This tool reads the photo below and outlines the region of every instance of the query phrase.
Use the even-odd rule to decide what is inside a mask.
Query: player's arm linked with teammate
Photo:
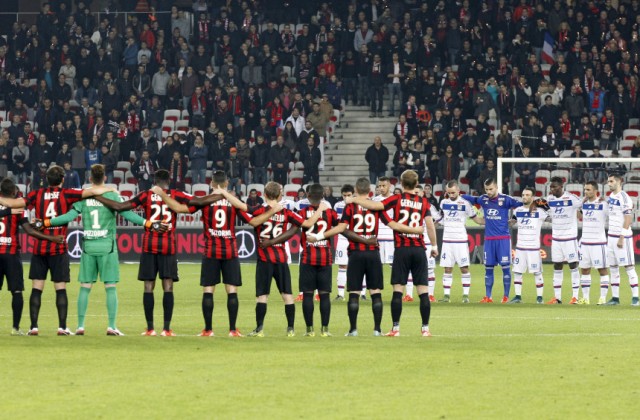
[[[272,239],[268,239],[260,238],[260,242],[259,246],[262,248],[268,248],[268,247],[283,243],[291,239],[294,235],[300,231],[299,227],[291,224],[291,227],[280,235]],[[282,211],[282,206],[276,201],[267,199],[266,203],[270,208],[271,211],[279,207]],[[271,215],[265,219],[263,223],[267,221]],[[272,215],[276,213],[275,210]],[[266,215],[269,211],[265,212]],[[255,219],[257,220],[260,216]]]
[[[358,196],[354,197],[347,197],[344,202],[348,204],[353,203],[359,205],[364,208],[369,210],[382,212],[386,210],[384,202],[370,200],[368,197]],[[392,221],[389,221],[385,223],[391,229],[400,233],[409,234],[423,234],[423,226],[412,227]],[[382,222],[386,222],[383,218]]]
[[[347,228],[347,222],[339,222],[336,226],[326,231],[322,234],[318,235],[311,234],[307,234],[307,242],[314,243],[323,240],[328,239],[341,233],[347,240],[358,243],[362,243],[366,245],[377,245],[377,238],[373,237],[365,238],[348,229]]]
[[[112,210],[119,212],[126,212],[133,209],[134,206],[131,200],[125,201],[120,202],[112,200],[101,195],[97,195],[92,198],[94,198],[101,203],[106,207]],[[155,230],[161,233],[168,231],[168,226],[162,223],[156,222],[149,220],[144,220],[144,227],[147,229]],[[94,188],[104,188],[102,187],[91,187]],[[135,223],[135,222],[127,218],[129,220]]]
[[[82,198],[90,198],[95,196],[99,196],[109,191],[115,191],[112,187],[99,186],[95,186],[88,189],[82,190]],[[11,208],[22,208],[26,206],[26,198],[16,198],[0,197],[0,205]]]
[[[247,205],[228,191],[224,189],[215,189],[211,195],[214,196],[220,195],[221,198],[225,198],[235,208],[244,212],[248,212],[249,210]],[[275,214],[280,212],[283,208],[280,203],[274,203],[269,209],[262,214],[251,219],[249,223],[253,228],[261,225],[271,218]],[[189,203],[191,206],[191,201]]]

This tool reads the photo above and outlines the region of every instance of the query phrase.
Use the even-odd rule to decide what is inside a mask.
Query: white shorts
[[[523,274],[528,272],[533,274],[538,273],[542,271],[542,262],[541,255],[539,250],[531,250],[515,249],[515,257],[513,263],[513,272],[516,273]]]
[[[450,268],[455,266],[456,264],[460,267],[465,267],[469,266],[470,259],[468,243],[464,242],[464,243],[443,242],[440,259],[440,266],[444,268]]]
[[[385,240],[381,241],[379,240],[380,255],[382,264],[392,264],[393,262],[395,246],[393,240]]]
[[[435,278],[435,268],[436,262],[435,258],[431,256],[432,245],[426,245],[425,249],[428,265],[428,278],[431,279],[431,278]]]
[[[344,266],[348,265],[348,249],[349,241],[342,235],[338,235],[336,247],[335,258],[334,264],[339,265],[344,265]]]
[[[586,244],[580,244],[579,268],[586,269],[594,268],[599,269],[608,267],[607,244],[594,244],[590,245]]]
[[[609,266],[624,266],[635,265],[635,258],[632,240],[632,237],[625,237],[622,248],[617,248],[618,237],[608,237],[608,262]]]
[[[552,262],[556,263],[569,262],[567,263],[577,262],[579,258],[578,248],[577,244],[577,240],[568,240],[564,241],[552,240],[551,255],[552,253]]]

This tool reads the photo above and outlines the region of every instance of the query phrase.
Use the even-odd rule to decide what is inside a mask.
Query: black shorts
[[[292,294],[291,278],[288,263],[274,263],[258,260],[256,267],[256,297],[270,294],[271,284],[272,277],[274,279],[280,294]]]
[[[200,285],[203,287],[215,286],[221,282],[221,277],[224,284],[235,286],[242,286],[242,280],[239,260],[238,258],[228,259],[219,259],[203,257],[201,265],[201,272]]]
[[[347,291],[361,291],[363,280],[366,274],[366,285],[367,289],[378,289],[382,290],[384,287],[383,270],[379,251],[352,251],[349,257],[347,269]]]
[[[331,292],[332,288],[332,265],[324,266],[318,266],[306,264],[300,264],[299,275],[299,286],[301,292],[312,292],[316,290],[320,291]]]
[[[1,290],[4,282],[4,278],[6,277],[8,290],[12,292],[17,291],[23,291],[24,289],[23,268],[21,258],[19,254],[14,255],[4,254],[0,254],[0,290]]]
[[[138,276],[138,280],[145,281],[150,281],[154,280],[158,277],[161,279],[171,279],[175,282],[179,282],[177,256],[175,255],[167,255],[146,253],[142,253],[141,256]]]
[[[65,251],[63,254],[47,256],[32,254],[29,276],[30,280],[45,280],[49,271],[51,272],[51,280],[54,282],[70,282],[70,271],[68,254]]]
[[[394,258],[392,267],[391,284],[407,285],[408,277],[411,272],[413,279],[413,284],[417,286],[428,286],[428,265],[426,255],[424,248],[418,247],[402,247],[395,249]]]

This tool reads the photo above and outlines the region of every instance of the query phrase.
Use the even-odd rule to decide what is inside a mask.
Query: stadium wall
[[[182,262],[200,262],[205,243],[202,228],[179,228],[176,233],[178,260]],[[117,239],[121,262],[138,263],[142,247],[143,229],[139,227],[118,227],[118,239]],[[237,228],[236,233],[240,257],[243,262],[254,262],[257,258],[257,242],[252,228]],[[484,232],[482,228],[468,228],[468,237],[472,263],[482,263]],[[82,230],[70,229],[67,234],[68,252],[72,262],[78,262],[81,254]],[[542,246],[541,252],[544,263],[550,263],[551,237],[551,229],[543,229],[541,242]],[[22,255],[23,261],[28,262],[33,248],[34,239],[22,233],[20,239],[22,246]],[[300,235],[295,235],[289,243],[293,261],[298,263],[298,255],[300,251]],[[635,256],[640,259],[640,233],[634,233],[633,239]],[[436,229],[439,244],[442,239],[442,229]],[[515,246],[515,233],[511,243]]]

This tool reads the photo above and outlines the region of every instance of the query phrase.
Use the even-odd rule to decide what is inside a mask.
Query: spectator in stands
[[[443,186],[450,180],[458,180],[460,172],[460,163],[457,156],[453,155],[453,148],[447,145],[444,156],[439,159],[439,163],[438,172],[439,178],[442,182]]]
[[[240,138],[237,142],[237,157],[240,163],[242,170],[241,178],[244,185],[248,185],[250,182],[250,169],[251,165],[250,163],[251,151],[246,139]]]
[[[7,132],[5,129],[0,137],[0,178],[4,178],[7,177],[9,168],[12,161],[11,150],[8,144],[8,139]]]
[[[227,159],[229,154],[229,148],[226,141],[224,132],[220,130],[217,134],[217,141],[214,143],[209,151],[209,160],[213,161],[212,171],[220,170],[224,171],[224,163]]]
[[[271,148],[270,155],[271,166],[273,173],[273,180],[279,183],[283,186],[287,184],[287,176],[289,168],[289,164],[291,161],[291,155],[289,150],[284,143],[284,139],[281,135],[277,137],[276,144]]]
[[[80,188],[82,187],[79,176],[77,172],[71,168],[71,161],[67,161],[63,163],[64,173],[64,179],[63,188]]]
[[[44,163],[40,163],[42,164],[37,165],[33,173],[33,179],[30,185],[30,188],[32,191],[35,190],[48,187],[48,183],[46,174],[47,170],[47,165]]]
[[[300,162],[304,165],[303,180],[303,184],[315,183],[319,183],[319,165],[321,161],[321,155],[320,151],[316,145],[313,137],[308,137],[306,146],[300,152]]]
[[[205,183],[206,173],[207,168],[208,150],[201,135],[199,133],[196,137],[194,145],[190,149],[188,157],[191,165],[191,176],[193,184]],[[172,152],[172,157],[177,152],[179,152],[176,150]]]
[[[258,194],[257,190],[254,188],[249,191],[249,193],[246,202],[247,206],[251,207],[255,207],[262,206],[264,202],[264,201]]]
[[[338,201],[338,197],[333,196],[333,188],[330,186],[325,186],[324,189],[324,199],[328,202],[329,202],[332,208],[333,208]]]
[[[469,179],[472,188],[477,191],[481,191],[483,181],[480,176],[482,172],[485,168],[485,158],[483,154],[479,154],[476,159],[473,165],[470,166],[466,175],[466,178]]]
[[[37,164],[43,163],[47,165],[47,168],[54,160],[55,156],[53,150],[47,142],[46,134],[41,134],[38,139],[38,143],[33,145],[31,148],[31,153],[30,158],[32,165],[32,169],[35,170]]]
[[[620,133],[619,128],[619,123],[617,117],[614,116],[612,111],[609,107],[605,111],[605,115],[601,117],[600,134],[600,145],[601,150],[608,150],[612,149],[616,147],[618,137]]]
[[[537,171],[539,167],[538,165],[532,162],[525,162],[523,163],[518,163],[515,165],[515,169],[518,174],[520,179],[519,186],[521,191],[526,187],[535,188],[535,180]],[[530,151],[529,147],[525,146],[522,151],[524,157],[530,157]]]
[[[578,89],[574,84],[570,88],[570,94],[564,98],[564,108],[567,112],[570,119],[574,126],[577,126],[582,116],[585,111],[584,98],[581,94],[578,93]]]
[[[394,176],[399,177],[404,171],[409,169],[413,169],[413,154],[408,148],[408,144],[407,140],[402,140],[398,149],[394,154],[393,161],[393,172]]]
[[[23,136],[19,136],[17,139],[17,143],[12,150],[12,160],[13,162],[12,171],[20,184],[27,184],[27,178],[30,173],[31,164],[30,157],[30,148],[25,144],[25,140]]]
[[[101,147],[99,162],[105,166],[105,174],[107,178],[107,183],[113,183],[114,175],[114,170],[116,170],[118,158],[112,150],[111,151],[106,144]],[[88,152],[87,162],[88,166],[87,170],[90,171],[92,165],[94,160],[91,155],[96,148],[96,144],[91,143]]]
[[[174,151],[169,167],[170,183],[170,188],[179,190],[184,191],[185,183],[185,179],[187,171],[187,161],[182,155],[179,151]]]
[[[253,148],[251,148],[250,159],[250,163],[253,170],[253,183],[266,184],[267,180],[267,167],[270,162],[270,146],[266,144],[264,136],[258,136],[255,144]]]
[[[69,162],[71,162],[72,158],[71,157],[71,152],[66,141],[61,145],[60,149],[57,154],[55,160],[56,165],[63,167],[64,163],[68,161]]]
[[[605,164],[605,169],[607,174],[616,173],[622,176],[626,175],[627,169],[626,165],[621,162],[610,162]],[[614,159],[620,158],[620,155],[617,149],[612,149],[610,157]]]
[[[329,118],[325,114],[321,112],[320,103],[313,103],[313,112],[307,115],[307,120],[311,122],[313,129],[317,131],[318,135],[323,138],[327,137],[326,136],[326,127],[329,121]]]
[[[137,179],[138,185],[138,191],[144,191],[149,190],[152,186],[155,173],[156,169],[156,165],[154,163],[150,158],[150,153],[145,149],[142,153],[141,157],[132,167],[132,172]]]
[[[383,90],[386,79],[385,67],[381,60],[381,54],[373,54],[373,61],[369,64],[368,77],[371,105],[371,112],[370,117],[382,117],[383,101]]]
[[[374,143],[367,150],[365,154],[365,160],[367,161],[369,168],[369,175],[371,184],[376,184],[378,178],[386,175],[385,174],[387,169],[387,163],[389,159],[389,150],[383,145],[380,136],[374,137]]]
[[[229,188],[236,191],[236,194],[240,195],[240,192],[242,183],[241,176],[242,178],[243,169],[242,164],[238,158],[237,154],[237,150],[235,147],[231,147],[229,151],[229,158],[225,162],[225,172],[229,180]]]
[[[584,183],[585,177],[584,178],[585,168],[587,167],[586,163],[572,163],[571,180],[572,183]],[[585,152],[583,152],[581,146],[577,144],[573,147],[573,151],[570,156],[572,158],[586,158],[587,156]]]

